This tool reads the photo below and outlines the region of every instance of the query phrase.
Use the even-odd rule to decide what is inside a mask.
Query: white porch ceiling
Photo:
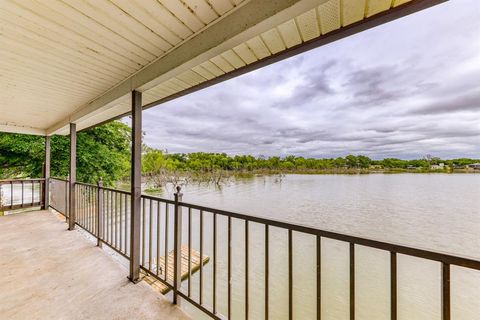
[[[121,115],[130,110],[130,90],[142,91],[144,105],[173,96],[260,61],[311,42],[380,14],[384,16],[398,7],[419,3],[420,10],[443,0],[214,0],[2,0],[0,7],[0,131],[39,134],[68,134],[68,122],[74,122],[82,129]]]

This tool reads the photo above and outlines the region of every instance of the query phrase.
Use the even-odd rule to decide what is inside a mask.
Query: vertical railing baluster
[[[101,189],[103,185],[103,181],[99,181],[98,180],[96,209],[97,213],[97,246],[102,247],[103,233],[104,229],[103,228],[103,219],[104,221],[103,212],[103,189]]]
[[[116,192],[116,230],[117,236],[116,243],[116,247],[120,252],[121,250],[121,229],[120,225],[121,219],[121,193]]]
[[[249,221],[245,219],[245,319],[248,320],[249,316]]]
[[[169,259],[168,244],[168,238],[169,218],[169,207],[168,203],[165,203],[165,249],[164,247],[165,255],[165,281],[168,282],[168,263]]]
[[[228,261],[227,265],[228,271],[228,302],[227,300],[228,308],[228,315],[227,319],[232,319],[231,314],[232,309],[231,306],[231,279],[232,275],[231,264],[231,250],[232,252],[231,243],[232,238],[231,227],[231,216],[228,216]]]
[[[98,234],[98,220],[96,214],[97,210],[98,196],[98,187],[95,187],[97,188],[93,189],[94,193],[93,191],[94,201],[93,200],[94,211],[94,228],[95,234]]]
[[[10,194],[11,192],[10,199],[10,209],[13,209],[13,199],[14,195],[13,192],[13,181],[10,181]],[[32,204],[33,206],[33,203]]]
[[[22,193],[21,199],[22,197],[21,202],[21,206],[23,209],[24,205],[24,182],[22,179],[21,184],[21,195]]]
[[[34,182],[32,179],[32,208],[34,205],[34,193],[35,195],[34,188]],[[13,194],[12,196],[12,201],[13,199]]]
[[[188,284],[188,296],[190,299],[191,295],[191,284],[192,280],[191,259],[192,237],[192,227],[191,229],[192,224],[191,222],[192,216],[192,212],[191,208],[188,208],[188,246],[189,250],[188,255],[188,273],[189,277]]]
[[[451,318],[451,303],[450,282],[450,264],[443,262],[442,263],[442,320],[450,320]]]
[[[78,211],[78,215],[75,222],[81,225],[83,220],[83,209],[84,205],[83,200],[84,202],[84,198],[82,195],[82,190],[83,186],[81,185],[75,184],[75,189],[78,189],[78,205],[76,206]]]
[[[321,320],[321,237],[317,235],[316,238],[316,282],[317,280],[316,289],[316,306],[317,320]]]
[[[182,200],[181,187],[178,186],[175,195],[175,200],[174,233],[174,258],[175,256],[174,265],[174,293],[173,304],[180,304],[180,300],[178,294],[180,290],[181,286],[181,274],[182,256],[181,252],[182,234],[182,212],[181,208],[179,204]]]
[[[152,239],[153,225],[153,201],[151,200],[149,200],[150,205],[149,208],[149,270],[152,271],[152,267],[153,245]]]
[[[290,228],[288,231],[288,279],[289,283],[288,287],[289,299],[289,319],[292,320],[293,318],[293,246],[292,231]]]
[[[200,270],[199,283],[200,281],[199,290],[199,300],[201,306],[203,303],[203,254],[203,210],[200,210],[200,259]]]
[[[265,293],[264,291],[265,297],[265,320],[269,320],[269,228],[268,224],[265,224],[265,280]]]
[[[115,248],[117,248],[117,194],[114,190],[112,193],[112,222],[113,226],[112,227],[113,233],[112,246]]]
[[[114,242],[114,247],[118,249],[118,193],[116,192],[114,192],[114,201],[115,205],[114,214],[115,219],[114,224],[115,235]]]
[[[69,182],[67,181],[65,181],[65,200],[64,198],[65,204],[65,209],[64,207],[65,215],[66,219],[65,219],[67,222],[69,215],[69,196],[68,198],[69,192]]]
[[[87,186],[86,188],[88,192],[87,193],[87,209],[88,207],[87,214],[87,221],[86,226],[87,224],[87,230],[92,231],[92,223],[91,214],[92,210],[91,201],[91,196],[92,190],[90,186]]]
[[[83,186],[83,190],[84,208],[83,225],[83,227],[87,230],[89,230],[88,225],[88,188],[87,186]]]
[[[213,313],[216,314],[216,294],[217,274],[217,215],[215,212],[213,215]]]
[[[109,231],[109,221],[110,211],[109,196],[109,192],[108,190],[104,190],[104,203],[105,209],[104,216],[104,222],[105,234],[104,239],[106,243],[109,243],[110,232]]]
[[[144,198],[141,198],[142,206],[142,228],[141,232],[142,238],[141,246],[142,258],[140,265],[145,266],[145,240],[146,228],[145,230],[146,224],[145,217],[146,211],[145,213],[146,209],[145,206],[146,206]]]
[[[350,243],[349,249],[350,255],[350,266],[349,268],[350,272],[350,320],[354,320],[355,318],[355,245],[354,243]]]
[[[113,247],[114,239],[114,228],[113,230],[114,224],[114,203],[113,199],[114,193],[112,190],[110,193],[110,243]]]
[[[161,271],[159,267],[160,265],[160,244],[161,246],[160,237],[161,223],[160,219],[161,215],[160,216],[161,210],[161,205],[160,201],[156,201],[157,205],[157,233],[156,231],[157,239],[157,256],[156,273],[159,277],[159,272]]]
[[[391,302],[390,300],[391,308],[391,314],[390,319],[393,320],[397,320],[397,256],[396,252],[390,252],[390,292]]]
[[[119,243],[119,248],[120,252],[123,252],[123,200],[124,194],[120,193],[119,194],[119,238],[120,236]]]
[[[128,195],[125,194],[125,200],[124,198],[125,204],[125,219],[124,223],[125,233],[124,246],[125,254],[127,254],[128,250],[128,235],[129,237],[128,228],[128,220],[129,222],[128,215]]]

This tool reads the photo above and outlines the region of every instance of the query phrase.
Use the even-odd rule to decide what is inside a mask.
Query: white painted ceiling
[[[281,0],[274,1],[246,0],[1,0],[0,6],[0,131],[40,134],[67,134],[68,122],[75,122],[80,130],[130,111],[130,90],[143,91],[143,105],[162,99],[256,62],[326,35],[332,32],[409,2],[409,0]]]

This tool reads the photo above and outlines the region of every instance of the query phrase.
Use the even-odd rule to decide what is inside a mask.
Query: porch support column
[[[131,171],[131,234],[130,251],[130,270],[129,279],[136,284],[140,279],[140,248],[141,194],[141,163],[142,131],[142,105],[141,92],[133,91],[132,94],[132,148]]]
[[[48,209],[49,207],[49,181],[50,175],[51,143],[51,137],[49,136],[45,136],[45,156],[44,173],[44,177],[43,200],[43,204],[42,209]]]
[[[77,150],[77,140],[76,123],[70,123],[70,161],[69,184],[69,230],[74,230],[75,226],[76,217],[75,206],[75,194],[76,172],[76,162],[77,154],[76,156]]]

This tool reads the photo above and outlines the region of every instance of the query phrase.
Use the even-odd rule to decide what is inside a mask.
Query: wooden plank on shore
[[[159,276],[163,280],[165,276],[165,271],[167,271],[167,282],[173,285],[174,277],[174,252],[173,250],[169,252],[168,257],[167,270],[165,267],[165,256],[161,256],[159,260]],[[204,265],[208,263],[210,258],[204,254],[201,260],[200,252],[192,248],[190,252],[191,256],[191,271],[192,275],[200,269],[200,264]],[[189,278],[188,265],[188,256],[189,248],[186,244],[181,247],[181,277],[182,281]],[[160,293],[165,294],[169,292],[170,288],[156,278],[146,274],[143,280],[149,284],[155,289],[159,291]],[[156,261],[154,261],[152,265],[152,271],[156,272]]]

